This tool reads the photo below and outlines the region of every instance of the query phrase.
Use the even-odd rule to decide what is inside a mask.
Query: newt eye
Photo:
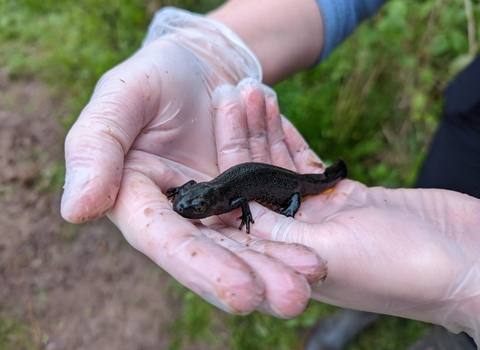
[[[197,213],[203,213],[205,211],[206,205],[204,201],[201,201],[201,202],[195,205],[194,207],[194,211]]]

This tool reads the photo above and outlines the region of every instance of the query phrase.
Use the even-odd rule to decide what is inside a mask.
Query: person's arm
[[[264,70],[264,82],[271,85],[301,70],[307,69],[313,65],[320,54],[323,44],[323,30],[322,19],[317,3],[313,0],[292,1],[288,0],[267,0],[263,1],[249,0],[231,0],[218,9],[210,13],[208,17],[222,22],[235,32],[258,57]]]
[[[233,30],[258,57],[264,70],[264,83],[273,84],[302,70],[310,68],[317,62],[326,58],[336,46],[349,36],[362,20],[374,14],[386,0],[303,0],[299,1],[281,0],[231,0],[216,10],[210,13],[207,17],[220,21]]]

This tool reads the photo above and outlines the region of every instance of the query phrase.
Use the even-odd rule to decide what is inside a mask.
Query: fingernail
[[[266,98],[269,98],[276,102],[277,98],[277,94],[276,93],[271,87],[264,85],[262,85],[264,92]]]
[[[238,83],[237,86],[238,89],[241,90],[245,89],[247,87],[261,87],[262,85],[258,80],[248,77],[249,78],[245,78]]]
[[[90,182],[90,172],[84,169],[76,169],[73,171],[69,171],[67,170],[65,178],[64,190],[61,201],[62,214],[69,216],[71,210],[72,204],[77,201],[78,196],[86,186],[87,183]]]
[[[231,100],[240,101],[240,97],[234,86],[233,86],[229,84],[225,84],[218,86],[214,91],[212,97],[213,108],[219,108],[221,102],[227,99],[227,100]]]

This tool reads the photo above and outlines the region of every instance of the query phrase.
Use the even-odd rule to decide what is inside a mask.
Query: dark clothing
[[[445,91],[445,101],[444,116],[434,137],[428,154],[421,170],[415,187],[422,188],[439,188],[452,190],[480,198],[480,55],[471,64],[452,80]]]

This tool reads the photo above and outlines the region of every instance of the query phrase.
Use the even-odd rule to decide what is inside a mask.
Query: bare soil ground
[[[0,70],[0,321],[10,320],[26,325],[28,341],[36,349],[54,350],[61,349],[166,349],[173,337],[170,325],[181,309],[181,298],[175,295],[171,278],[147,258],[128,245],[114,225],[105,218],[80,226],[68,224],[61,217],[59,211],[61,193],[42,189],[42,181],[48,180],[48,170],[63,162],[63,140],[66,133],[59,124],[58,117],[65,109],[61,100],[55,99],[46,87],[37,81],[23,82],[11,82]],[[198,341],[181,349],[208,349],[225,347]]]

